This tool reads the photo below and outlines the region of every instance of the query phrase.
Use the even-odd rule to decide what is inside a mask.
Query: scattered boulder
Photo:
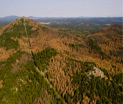
[[[96,77],[100,76],[102,78],[108,79],[104,74],[104,72],[99,69],[100,68],[94,67],[94,70],[88,72],[89,77],[90,75],[94,75]]]

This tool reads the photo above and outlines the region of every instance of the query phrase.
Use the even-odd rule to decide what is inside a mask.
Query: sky
[[[45,17],[81,17],[79,16],[88,17],[117,17],[122,16],[123,12],[123,6],[122,8],[123,2],[123,0],[0,0],[0,17],[8,16],[12,15],[23,16],[28,16]]]

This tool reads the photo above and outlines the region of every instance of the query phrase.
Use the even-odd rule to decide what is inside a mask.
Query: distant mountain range
[[[83,16],[79,17],[39,17],[31,16],[26,17],[32,19],[38,20],[36,19],[44,19],[48,20],[53,19],[77,19],[75,18],[84,19],[123,19],[123,17],[81,17]],[[18,18],[24,17],[22,16],[15,16],[14,15],[10,16],[0,17],[0,20],[12,21]]]
[[[4,17],[0,17],[0,20],[12,21],[18,19],[16,18],[21,18],[23,16],[8,16]],[[36,17],[30,16],[27,18],[36,19],[40,17]]]

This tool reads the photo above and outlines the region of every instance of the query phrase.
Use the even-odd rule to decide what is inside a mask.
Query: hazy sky
[[[109,16],[122,16],[123,12],[122,10],[123,0],[0,0],[0,17],[12,15],[23,16],[31,16],[48,17],[71,17],[86,16],[90,17],[91,15],[92,17],[99,16],[97,17],[102,16],[104,17]]]

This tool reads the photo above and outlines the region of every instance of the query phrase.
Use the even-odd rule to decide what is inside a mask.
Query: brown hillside
[[[109,97],[112,102],[113,97],[110,96],[111,93],[115,94],[115,90],[121,85],[119,83],[114,91],[114,88],[112,93],[110,87],[113,88],[112,85],[114,76],[122,73],[122,48],[123,50],[122,41],[123,36],[122,33],[122,27],[119,25],[114,25],[104,28],[100,32],[93,34],[81,37],[76,35],[70,34],[65,35],[58,32],[58,31],[43,25],[30,19],[24,17],[18,19],[4,27],[0,31],[0,69],[2,73],[0,79],[2,82],[2,89],[4,86],[5,78],[9,82],[10,78],[14,84],[12,85],[5,84],[6,88],[10,90],[9,92],[16,98],[15,96],[20,97],[14,102],[28,101],[32,103],[41,104],[47,104],[55,101],[53,100],[61,101],[60,104],[68,103],[69,104],[84,104],[88,103],[95,104],[99,99],[103,100],[103,96],[99,94],[101,89],[101,94],[103,93],[105,97]],[[107,89],[108,85],[110,90],[108,90],[105,95],[103,89]],[[6,99],[7,94],[4,99],[1,97],[4,93],[4,89],[0,96],[1,100]],[[9,102],[10,102],[12,98],[10,96]],[[90,92],[95,89],[94,93]],[[99,87],[97,83],[101,83]],[[25,101],[26,96],[28,98]],[[11,92],[11,88],[12,90],[14,93]],[[118,91],[118,96],[120,96]],[[29,104],[28,102],[24,104]],[[43,96],[40,94],[44,94]],[[53,104],[57,104],[57,102]]]

